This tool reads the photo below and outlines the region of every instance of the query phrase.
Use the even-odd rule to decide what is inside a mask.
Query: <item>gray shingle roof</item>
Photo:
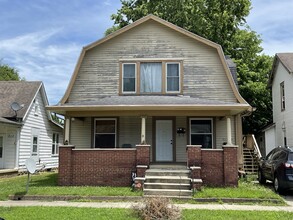
[[[30,105],[42,82],[38,81],[33,81],[35,82],[29,81],[0,81],[0,117],[8,118],[13,117],[15,116],[15,112],[11,109],[11,105],[14,101],[15,102],[25,106],[20,110],[18,111],[17,115],[19,118],[23,118],[27,111]]]
[[[71,102],[68,104],[64,104],[63,106],[69,105],[71,106],[86,105],[91,106],[101,105],[105,106],[109,105],[124,105],[122,106],[129,105],[127,106],[136,105],[219,105],[236,104],[235,102],[233,103],[229,103],[221,101],[215,100],[200,99],[198,98],[187,96],[149,96],[137,96],[133,95],[135,96],[128,95],[130,96],[108,96],[101,98],[97,98],[96,100],[92,101],[85,100],[84,102],[79,102],[77,103]]]
[[[293,53],[277,53],[276,55],[280,60],[285,67],[290,72],[288,73],[292,73],[293,71]]]

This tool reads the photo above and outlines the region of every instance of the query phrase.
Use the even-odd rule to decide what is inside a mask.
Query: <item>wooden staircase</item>
[[[257,143],[255,139],[254,135],[247,135],[243,136],[243,167],[246,174],[257,174],[258,170],[258,163],[261,156],[261,154]]]
[[[157,196],[177,198],[192,198],[193,191],[192,186],[191,171],[186,166],[182,165],[151,165],[150,168],[146,172],[143,192],[145,197]]]

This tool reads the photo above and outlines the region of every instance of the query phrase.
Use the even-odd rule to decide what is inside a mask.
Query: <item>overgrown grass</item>
[[[261,219],[270,220],[280,219],[285,220],[289,220],[293,219],[293,213],[289,212],[279,212],[267,211],[247,211],[221,210],[183,210],[182,214],[183,216],[183,220],[195,220],[193,219],[200,220],[236,220],[234,219],[241,220],[257,220]]]
[[[25,220],[34,220],[36,219],[41,220],[45,219],[48,220],[52,220],[59,219],[57,220],[69,219],[74,220],[93,219],[106,220],[110,219],[121,220],[127,219],[128,220],[133,220],[138,219],[134,214],[132,210],[126,209],[92,208],[61,207],[12,207],[8,208],[4,207],[0,207],[0,217],[11,220],[16,220],[20,219]],[[194,220],[192,219],[200,220],[248,220],[257,220],[261,219],[270,220],[280,219],[285,220],[289,220],[293,219],[293,213],[289,212],[285,212],[279,211],[280,212],[266,211],[243,211],[221,210],[182,210],[182,220]]]
[[[255,198],[264,199],[282,199],[279,195],[274,192],[271,188],[260,185],[260,184],[248,181],[242,181],[244,180],[240,181],[238,187],[229,187],[221,188],[205,187],[200,191],[196,192],[194,196],[196,198],[250,198],[257,199]]]
[[[91,219],[107,220],[111,219],[120,220],[133,220],[137,219],[133,214],[132,210],[126,209],[117,209],[101,208],[97,209],[93,208],[87,208],[65,207],[9,207],[11,208],[0,207],[0,217],[4,219],[15,220],[20,220],[18,219],[27,220],[36,220],[34,219],[43,220],[57,220],[68,219],[72,220]]]
[[[69,187],[57,186],[57,173],[49,172],[51,173],[42,173],[35,175],[31,175],[31,180],[29,186],[29,191],[27,195],[68,195],[91,196],[139,196],[143,193],[139,192],[133,192],[131,187],[93,187],[87,186]],[[0,178],[0,200],[7,200],[9,195],[22,195],[26,194],[27,175],[8,178]]]

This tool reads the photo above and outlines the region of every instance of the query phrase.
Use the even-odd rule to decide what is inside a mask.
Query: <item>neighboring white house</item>
[[[293,53],[277,53],[275,57],[273,66],[272,71],[270,76],[269,85],[272,90],[273,114],[273,121],[275,125],[275,146],[293,146]],[[274,139],[272,137],[272,142]]]
[[[44,108],[48,103],[43,82],[13,81],[1,81],[0,84],[0,169],[16,169],[20,171],[25,169],[25,160],[29,158],[34,158],[38,167],[53,168],[58,167],[58,144],[63,142],[63,128],[52,120],[51,113]]]

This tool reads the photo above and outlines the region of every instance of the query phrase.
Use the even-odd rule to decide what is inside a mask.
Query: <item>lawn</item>
[[[131,187],[91,187],[87,186],[71,187],[67,187],[57,186],[57,173],[53,172],[49,172],[47,173],[41,173],[31,176],[31,179],[29,187],[29,191],[27,195],[68,195],[91,196],[139,196],[143,194],[140,192],[133,192]],[[22,195],[26,194],[27,175],[20,176],[7,178],[0,178],[0,200],[7,200],[9,195]]]
[[[99,209],[91,208],[60,207],[14,207],[8,208],[0,207],[0,217],[11,220],[18,219],[26,220],[30,219],[31,220],[37,219],[41,220],[44,219],[48,220],[63,219],[70,219],[74,220],[76,219],[80,220],[85,219],[95,219],[104,220],[109,219],[122,220],[127,219],[132,220],[139,219],[133,215],[132,210],[126,209],[111,209],[103,208]],[[271,220],[280,219],[285,220],[289,220],[293,219],[293,213],[287,212],[256,211],[247,211],[215,210],[182,210],[182,219],[185,220],[234,220],[234,219],[241,220],[255,220],[262,219]]]
[[[131,187],[93,187],[85,186],[73,187],[57,186],[57,173],[53,172],[47,172],[34,175],[32,175],[28,195],[66,195],[89,196],[141,196],[143,192],[133,192]],[[279,199],[283,202],[283,199],[269,188],[250,181],[239,181],[239,187],[218,188],[204,187],[202,191],[196,192],[193,198],[246,198]],[[7,200],[9,195],[22,195],[26,194],[26,189],[27,175],[7,178],[0,178],[0,200]]]
[[[281,197],[277,194],[270,188],[250,181],[239,181],[239,183],[238,187],[215,188],[209,187],[205,187],[194,195],[195,198],[249,198],[253,199],[257,198],[262,199],[281,199]]]

